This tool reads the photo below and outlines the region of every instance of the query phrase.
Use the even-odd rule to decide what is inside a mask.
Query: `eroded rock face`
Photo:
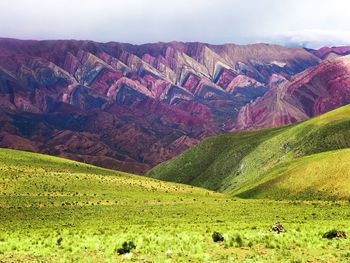
[[[285,81],[273,87],[262,96],[252,103],[241,108],[234,128],[239,130],[276,127],[285,125],[304,120],[314,116],[319,115],[344,105],[350,103],[350,56],[345,56],[330,60],[326,60],[320,64],[292,77],[289,81]]]
[[[70,158],[124,171],[143,173],[151,167],[178,154],[208,136],[228,131],[235,125],[238,113],[243,106],[259,97],[276,84],[290,79],[293,75],[319,63],[320,59],[304,49],[290,49],[274,45],[261,44],[244,46],[234,45],[211,45],[200,43],[186,43],[178,42],[137,45],[110,42],[105,44],[88,41],[24,41],[0,38],[0,146],[39,152]],[[313,111],[321,112],[330,108],[327,103],[318,102]]]
[[[350,46],[342,46],[340,47],[324,47],[317,50],[311,50],[310,52],[316,56],[322,59],[331,59],[342,56],[350,54]]]

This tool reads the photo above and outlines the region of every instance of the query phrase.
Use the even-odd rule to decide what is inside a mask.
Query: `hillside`
[[[324,61],[318,65],[293,76],[290,80],[280,83],[268,91],[261,97],[240,109],[234,129],[239,130],[269,128],[278,127],[305,120],[314,117],[350,103],[350,56],[349,55]]]
[[[348,215],[348,202],[326,202],[322,201],[304,202],[295,202],[252,199],[231,199],[221,194],[190,186],[160,181],[144,177],[104,169],[81,163],[44,155],[4,149],[0,149],[0,262],[153,262],[157,263],[172,262],[257,262],[328,261],[342,261],[348,258],[349,240],[335,240],[331,242],[322,238],[322,234],[335,227],[349,231],[349,227],[344,226],[344,220]],[[269,228],[278,218],[289,231],[280,235],[269,232]],[[117,251],[124,242],[133,242],[135,247],[130,253],[118,255]],[[224,242],[213,243],[212,234],[215,230],[223,234]]]
[[[166,255],[156,255],[167,248],[177,249],[170,244],[149,244],[149,238],[156,240],[160,238],[167,240],[175,237],[165,233],[159,226],[166,224],[175,224],[180,225],[183,220],[189,222],[194,220],[200,215],[202,220],[208,220],[207,216],[200,213],[202,203],[210,206],[213,214],[217,203],[227,206],[229,200],[222,195],[194,187],[164,182],[140,176],[104,169],[73,161],[45,155],[5,149],[0,149],[0,261],[5,262],[114,262],[122,260],[115,251],[125,240],[133,240],[142,254],[153,260],[158,257],[166,260]],[[161,238],[154,232],[161,233]],[[189,209],[195,214],[188,213]]]
[[[32,41],[0,38],[0,147],[39,152],[133,173],[143,173],[155,165],[180,153],[207,137],[230,130],[240,108],[265,93],[271,85],[318,64],[320,59],[304,49],[265,44],[241,45],[212,45],[197,42],[193,43],[174,42],[137,45],[116,42],[100,43],[92,41],[64,40]]]
[[[350,102],[349,79],[348,47],[325,48],[318,50],[308,50],[301,48],[291,48],[270,44],[238,45],[234,44],[214,45],[197,42],[161,42],[137,45],[115,42],[102,43],[82,40],[24,40],[0,38],[0,147],[43,153],[84,162],[103,167],[142,175],[156,165],[177,155],[208,137],[234,130],[246,130],[280,126],[307,119],[344,105]]]
[[[350,147],[350,104],[343,107],[301,123],[277,129],[270,129],[246,132],[235,132],[208,139],[179,156],[152,169],[149,176],[165,180],[186,183],[236,195],[247,191],[265,181],[272,176],[286,175],[280,169],[290,170],[288,180],[291,189],[290,196],[286,190],[283,198],[296,198],[292,188],[292,180],[298,180],[304,183],[305,188],[299,191],[307,190],[308,196],[299,195],[299,198],[317,198],[317,191],[324,191],[321,195],[327,198],[333,197],[342,198],[350,197],[349,193],[340,188],[320,187],[316,184],[308,185],[309,170],[293,170],[294,165],[304,163],[321,157],[314,154]],[[330,160],[330,165],[324,174],[320,176],[323,182],[329,180],[328,185],[337,185],[339,179],[333,175],[336,171],[333,166],[334,162]],[[349,178],[345,174],[340,178],[344,179],[344,187],[348,182]],[[344,165],[346,160],[339,155],[339,165]],[[269,193],[264,194],[260,187],[259,196],[269,197]],[[270,197],[278,198],[277,194]],[[281,179],[275,179],[274,183]],[[296,185],[301,185],[295,181]]]
[[[81,207],[99,204],[121,204],[126,205],[131,202],[143,202],[143,200],[149,200],[155,203],[157,198],[165,197],[170,200],[180,198],[204,197],[209,194],[216,195],[207,191],[189,186],[164,182],[144,177],[97,167],[90,165],[69,160],[40,154],[7,149],[0,149],[0,168],[1,208],[15,208],[19,205],[21,208],[32,207],[36,208],[45,207],[56,207],[65,205],[75,207]]]
[[[317,50],[310,50],[311,53],[318,57],[322,59],[332,59],[337,57],[346,55],[350,54],[350,47],[348,46],[341,46],[339,47],[323,47]]]
[[[239,194],[238,196],[246,198],[263,198],[286,199],[292,198],[295,199],[348,199],[350,196],[350,149],[342,149],[344,150],[329,151],[304,157],[278,165],[269,171],[262,180],[258,181],[257,185],[253,187],[245,192]]]

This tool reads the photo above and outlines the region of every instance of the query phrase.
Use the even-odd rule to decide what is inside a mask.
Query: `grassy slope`
[[[348,105],[302,123],[278,129],[263,130],[254,132],[238,132],[210,138],[181,155],[161,164],[150,171],[149,176],[165,180],[186,183],[215,190],[237,194],[247,191],[258,184],[262,180],[277,166],[285,162],[289,163],[302,157],[322,152],[350,147],[350,105]],[[346,197],[341,193],[333,192],[332,196]],[[308,176],[299,174],[303,179]],[[334,177],[329,177],[329,180],[334,180]],[[310,194],[312,189],[307,189]]]
[[[348,202],[295,202],[281,201],[228,199],[224,195],[189,186],[169,183],[95,167],[63,159],[38,154],[0,149],[0,262],[7,262],[188,262],[300,262],[308,260],[312,261],[345,262],[350,256],[348,252],[350,240],[336,240],[331,242],[320,238],[324,232],[335,227],[349,232],[349,215]],[[131,260],[118,256],[115,249],[120,247],[123,242],[132,240],[136,245]],[[278,236],[268,231],[269,227],[277,220],[282,222],[289,232]],[[211,241],[211,234],[214,230],[224,234],[225,240],[221,245]],[[164,252],[171,249],[170,256]]]
[[[65,159],[39,154],[6,149],[0,149],[0,193],[1,207],[9,208],[22,207],[20,208],[31,207],[77,205],[77,206],[94,205],[98,202],[106,204],[110,203],[127,204],[131,202],[138,202],[142,203],[144,198],[157,204],[159,196],[170,202],[179,198],[192,199],[196,197],[201,197],[205,198],[209,196],[222,197],[221,195],[202,189],[190,186],[164,182],[148,178],[101,168]]]
[[[342,150],[325,152],[308,156],[289,162],[283,163],[275,167],[268,172],[263,180],[258,182],[257,185],[239,195],[240,197],[249,198],[266,198],[283,199],[287,198],[300,199],[300,198],[307,199],[348,199],[350,196],[350,149],[344,149]]]

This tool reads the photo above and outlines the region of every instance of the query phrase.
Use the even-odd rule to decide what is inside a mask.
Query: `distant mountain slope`
[[[320,59],[304,49],[292,49],[274,45],[260,44],[243,46],[230,44],[226,45],[212,45],[201,43],[186,43],[178,42],[135,45],[114,42],[102,43],[87,41],[64,40],[60,41],[25,41],[10,39],[0,39],[0,146],[45,153],[73,159],[111,168],[115,168],[125,171],[143,173],[153,166],[178,154],[209,136],[227,131],[232,128],[241,107],[261,96],[273,85],[319,63]]]
[[[235,128],[241,130],[277,127],[308,119],[309,118],[321,114],[350,103],[350,56],[344,56],[339,58],[324,61],[320,64],[294,76],[288,81],[284,81],[268,91],[265,95],[240,109]]]
[[[271,173],[277,177],[286,173],[279,171],[280,167],[294,167],[299,164],[305,164],[304,168],[317,165],[311,162],[320,157],[303,157],[333,150],[350,148],[350,105],[348,105],[299,124],[280,128],[246,132],[235,132],[214,137],[208,139],[180,155],[155,167],[149,172],[149,176],[165,180],[190,184],[233,194],[249,193],[251,189],[270,178]],[[328,186],[336,183],[346,175],[339,177],[335,176],[335,165],[333,156],[329,167],[321,168],[328,172],[320,175],[320,180],[328,182]],[[307,170],[300,174],[291,174],[290,177],[297,178],[300,182],[305,181],[305,187],[309,186]],[[328,196],[349,197],[343,190],[335,188]],[[324,188],[316,187],[310,189],[309,197],[318,197],[316,192]],[[269,196],[262,191],[255,196]],[[341,167],[345,159],[339,157]],[[322,167],[327,166],[327,162],[323,162]],[[269,197],[278,198],[278,194]],[[296,195],[291,191],[290,197]],[[312,180],[316,180],[315,172]],[[305,162],[310,159],[310,165]]]
[[[317,50],[310,50],[310,54],[311,53],[318,57],[322,59],[330,59],[350,54],[350,46],[341,46],[339,47],[323,47]]]

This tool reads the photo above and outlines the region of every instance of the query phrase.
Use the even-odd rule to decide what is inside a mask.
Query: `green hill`
[[[56,157],[41,154],[5,149],[0,149],[0,193],[3,197],[1,205],[4,207],[17,207],[66,206],[64,205],[78,206],[93,205],[99,203],[112,203],[127,204],[131,202],[138,202],[142,203],[144,198],[152,201],[157,203],[157,199],[164,198],[170,201],[180,198],[191,199],[202,196],[217,195],[204,189],[195,188],[190,186],[164,182],[145,177],[120,172],[97,167],[90,165]]]
[[[287,188],[293,186],[295,180],[303,182],[308,188],[300,191],[301,195],[296,195],[296,191],[283,188],[283,198],[320,198],[318,191],[328,192],[321,195],[325,198],[349,198],[350,194],[343,191],[339,187],[333,190],[317,187],[308,184],[308,176],[309,170],[302,170],[297,173],[291,167],[298,164],[293,161],[304,163],[313,160],[317,160],[320,156],[311,157],[315,154],[350,147],[350,107],[349,105],[301,123],[277,129],[270,129],[248,132],[235,132],[210,138],[187,151],[181,155],[157,166],[149,172],[149,176],[164,180],[184,183],[202,187],[213,190],[230,193],[234,195],[249,196],[280,198],[278,194],[270,196],[266,191],[265,195],[262,189],[267,189],[267,185],[273,181],[267,183],[265,179],[285,175],[281,170],[290,170],[288,174],[293,176],[289,178]],[[334,176],[333,166],[330,165],[322,176],[322,182],[328,181],[327,186],[337,182],[338,178]],[[265,186],[258,191],[248,191],[263,182]],[[327,155],[321,155],[323,163],[328,164]],[[344,174],[344,186],[349,181]],[[340,165],[345,165],[346,160],[342,159]],[[338,153],[332,153],[329,157]],[[311,158],[302,158],[308,156]]]
[[[285,199],[289,198],[298,199],[348,199],[350,196],[350,149],[343,149],[345,150],[332,151],[306,156],[290,162],[286,162],[276,166],[268,172],[263,180],[258,181],[256,186],[253,186],[245,192],[238,194],[238,196],[246,198],[264,198]]]
[[[174,262],[293,262],[311,261],[346,262],[349,256],[348,251],[350,240],[335,240],[331,242],[322,238],[323,234],[333,228],[349,231],[349,224],[345,224],[344,218],[348,218],[348,202],[304,201],[278,201],[270,200],[229,198],[222,194],[186,185],[176,184],[100,168],[68,160],[32,153],[0,149],[0,262],[153,262],[157,263]],[[133,241],[136,247],[131,254],[118,255],[117,250],[126,241]],[[277,235],[269,231],[270,226],[279,220],[287,230],[285,234]],[[224,235],[224,241],[220,243],[213,242],[212,234],[216,230]],[[250,194],[259,195],[258,191]]]

